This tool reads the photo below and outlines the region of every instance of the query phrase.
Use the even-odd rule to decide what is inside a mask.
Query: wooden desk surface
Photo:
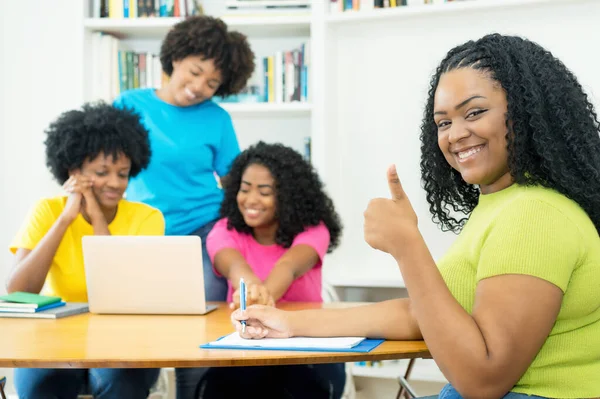
[[[209,342],[234,331],[229,319],[230,311],[224,303],[218,309],[204,316],[111,315],[84,314],[56,320],[0,318],[0,367],[33,367],[78,368],[115,367],[122,368],[169,367],[243,366],[322,363],[428,357],[429,353],[423,341],[387,341],[369,353],[334,353],[316,352],[200,349],[199,345]],[[318,308],[321,304],[301,304],[297,303],[279,306],[287,309]],[[350,306],[345,304],[328,304],[324,306]]]

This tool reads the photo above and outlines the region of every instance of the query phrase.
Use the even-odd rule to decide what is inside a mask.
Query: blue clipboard
[[[222,349],[245,350],[258,350],[269,351],[273,350],[286,351],[319,352],[332,352],[355,353],[368,353],[386,340],[381,339],[366,339],[357,345],[351,348],[313,348],[279,347],[272,347],[266,348],[251,346],[236,346],[212,344],[213,345],[206,344],[200,345],[200,348],[205,349]],[[222,336],[219,340],[223,338]]]

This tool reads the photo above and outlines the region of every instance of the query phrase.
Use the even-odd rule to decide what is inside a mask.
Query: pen
[[[240,282],[239,286],[240,292],[240,306],[242,311],[246,310],[246,286],[243,278],[240,278]],[[245,333],[246,326],[246,322],[247,321],[243,320],[241,321],[242,327],[242,333]]]

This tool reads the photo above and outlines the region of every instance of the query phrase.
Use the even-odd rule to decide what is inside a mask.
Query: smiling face
[[[181,60],[173,61],[173,70],[168,84],[169,94],[168,100],[175,105],[184,107],[198,104],[212,98],[222,83],[222,75],[220,70],[216,69],[213,59],[206,60],[197,55],[195,56],[189,56]]]
[[[246,224],[254,229],[259,228],[273,227],[277,225],[276,211],[277,207],[275,181],[268,168],[259,164],[251,164],[245,170],[242,176],[239,190],[237,194],[237,200],[238,208],[243,217]]]
[[[125,191],[128,185],[129,178],[129,174],[131,167],[131,160],[122,153],[115,160],[111,154],[106,156],[101,152],[96,158],[84,161],[81,170],[82,174],[92,177],[94,180],[92,191],[100,207],[105,210],[114,210],[122,198]]]
[[[434,97],[434,119],[438,129],[438,144],[448,163],[459,172],[466,183],[479,185],[481,192],[485,194],[496,192],[510,186],[513,181],[508,169],[507,134],[506,116],[507,110],[507,101],[505,92],[499,85],[483,72],[468,68],[461,68],[442,74]]]

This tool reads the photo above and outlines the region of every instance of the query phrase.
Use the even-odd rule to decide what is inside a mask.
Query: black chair
[[[4,388],[6,384],[6,377],[2,376],[0,376],[0,393],[1,399],[6,399]]]
[[[417,397],[416,392],[412,388],[408,382],[408,377],[409,379],[416,359],[410,359],[410,360],[405,373],[404,376],[399,376],[398,379],[400,386],[396,399],[401,399],[404,394],[404,399],[413,399]]]

